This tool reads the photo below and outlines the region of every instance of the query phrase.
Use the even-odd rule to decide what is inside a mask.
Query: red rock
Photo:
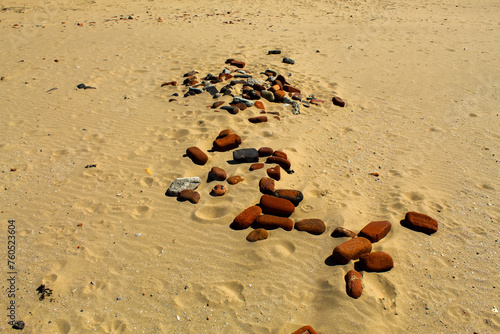
[[[343,107],[345,106],[345,102],[339,97],[333,97],[332,100],[333,104],[337,106]]]
[[[187,200],[192,203],[196,205],[199,201],[201,197],[199,193],[193,190],[189,189],[185,189],[179,193],[178,198],[180,200]]]
[[[251,123],[261,123],[266,122],[268,121],[268,117],[266,116],[258,116],[256,117],[252,117],[248,119]]]
[[[290,189],[277,189],[273,194],[273,196],[286,199],[290,201],[294,206],[298,206],[298,205],[303,199],[303,195],[301,191]]]
[[[253,89],[260,92],[261,91],[265,90],[266,88],[265,86],[257,83],[256,82],[253,86]]]
[[[277,150],[275,151],[274,151],[272,155],[274,156],[281,157],[285,159],[287,159],[287,155],[286,153],[282,151]]]
[[[234,77],[230,74],[226,73],[222,73],[219,75],[219,79],[222,80],[228,80],[233,78]]]
[[[349,237],[353,238],[357,237],[357,234],[354,232],[350,230],[343,227],[337,227],[332,233],[332,237],[336,237],[334,238],[341,237]]]
[[[311,104],[318,105],[321,103],[327,102],[325,100],[315,99],[311,99],[310,102]]]
[[[254,163],[256,164],[252,164],[250,167],[250,171],[256,170],[264,168],[264,163]]]
[[[228,58],[225,62],[225,64],[229,64],[234,61],[236,60],[233,58]]]
[[[281,178],[281,169],[279,165],[276,166],[271,168],[266,169],[268,170],[267,171],[268,176],[277,181],[279,181]]]
[[[230,62],[230,65],[235,66],[239,68],[244,68],[245,66],[245,62],[241,61],[238,61],[234,60]]]
[[[236,107],[240,110],[246,110],[248,108],[246,104],[244,103],[230,103],[230,105]]]
[[[279,80],[282,84],[286,84],[287,83],[286,79],[283,75],[279,74],[276,78],[276,80]]]
[[[408,212],[405,217],[404,221],[401,221],[401,225],[416,231],[425,233],[430,235],[438,231],[438,222],[434,219],[424,214],[419,213],[415,212]]]
[[[317,334],[317,333],[311,326],[307,325],[300,328],[291,334]]]
[[[364,254],[359,257],[359,264],[363,270],[371,272],[383,272],[391,270],[395,266],[392,257],[388,253],[384,252],[372,252],[374,253]]]
[[[242,98],[249,100],[251,99],[249,95],[247,94],[242,94]]]
[[[297,221],[295,224],[295,229],[301,231],[305,231],[311,234],[316,235],[320,235],[325,232],[326,228],[326,226],[324,222],[320,219],[302,219],[304,220]]]
[[[222,130],[219,134],[217,138],[218,139],[222,138],[231,134],[233,134],[232,130],[228,129],[224,129],[226,130]]]
[[[170,85],[172,86],[176,86],[177,84],[177,82],[176,81],[172,81],[170,82],[166,82],[161,84],[161,87]]]
[[[259,109],[264,110],[265,110],[265,106],[264,106],[263,102],[259,101],[255,101],[257,102],[254,102],[254,106]]]
[[[273,116],[273,118],[279,121],[282,119],[278,116]]]
[[[387,235],[391,228],[391,223],[388,221],[374,221],[366,225],[358,234],[361,237],[365,237],[373,243],[377,242],[383,238]]]
[[[213,167],[209,173],[209,178],[212,178],[210,179],[218,181],[222,181],[226,180],[227,174],[225,170],[221,168],[217,167]]]
[[[275,86],[273,85],[278,85],[280,87],[279,90],[283,90],[283,83],[279,80],[274,80],[272,83],[273,87]]]
[[[361,282],[362,277],[360,273],[355,270],[351,270],[346,274],[345,278],[346,286],[346,291],[349,296],[356,299],[360,297],[362,293],[363,288],[362,287],[362,280]]]
[[[272,156],[267,158],[266,163],[276,163],[280,165],[283,169],[288,170],[289,170],[291,166],[291,162],[288,159],[276,156]]]
[[[285,92],[298,93],[300,94],[301,92],[301,90],[297,88],[293,87],[289,85],[285,85],[284,84],[283,89]]]
[[[262,214],[262,210],[260,207],[256,206],[251,206],[239,214],[233,221],[231,225],[231,228],[241,230],[241,229],[245,229],[252,225],[257,218],[259,216]]]
[[[268,230],[276,229],[281,228],[287,231],[291,231],[294,225],[293,220],[284,217],[280,217],[272,215],[265,215],[267,214],[258,216],[254,223],[252,225],[253,228],[262,228]]]
[[[332,256],[335,261],[340,264],[347,264],[349,261],[357,259],[363,254],[371,252],[372,247],[372,243],[367,239],[362,237],[358,237],[349,240],[337,246],[334,250]]]
[[[240,175],[236,175],[234,176],[233,176],[227,179],[227,182],[232,185],[234,185],[243,181],[244,180]]]
[[[264,157],[271,156],[273,153],[274,152],[272,148],[268,147],[261,147],[258,151],[259,158],[260,157]]]
[[[213,144],[213,146],[214,150],[222,152],[230,150],[238,147],[241,143],[241,138],[239,135],[235,134],[230,134],[226,136],[215,140]]]
[[[260,204],[259,205],[262,209],[263,213],[273,215],[285,217],[289,217],[293,213],[295,209],[294,205],[288,200],[268,195],[263,195],[260,200]]]
[[[277,84],[275,84],[268,90],[274,93],[277,91],[280,91],[281,90],[281,86]]]
[[[190,86],[200,83],[196,80],[198,79],[194,76],[186,78],[183,82],[183,85]]]
[[[261,179],[259,183],[259,188],[261,193],[271,195],[274,193],[275,186],[275,182],[273,179],[266,177],[265,177]]]
[[[274,91],[275,100],[280,101],[286,96],[286,94],[283,90],[279,90],[275,92]]]
[[[212,190],[210,193],[210,195],[215,196],[223,196],[226,192],[226,187],[223,185],[216,185]]]
[[[267,230],[260,228],[253,230],[246,238],[247,241],[252,242],[263,240],[267,239],[269,237],[269,233]]]
[[[177,101],[176,99],[172,98],[168,100],[170,101],[168,102],[172,102]]]
[[[292,99],[295,100],[301,101],[302,99],[302,95],[298,93],[294,93],[292,96]]]
[[[219,107],[225,103],[224,101],[216,101],[218,102],[214,102],[211,107],[212,108],[214,109]]]
[[[186,151],[187,156],[196,164],[200,165],[204,165],[208,160],[208,156],[200,149],[198,147],[192,146],[194,147],[189,147]]]

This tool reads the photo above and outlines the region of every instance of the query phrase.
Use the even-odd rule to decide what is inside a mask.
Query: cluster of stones
[[[380,251],[372,252],[372,244],[378,242],[388,234],[391,229],[391,223],[388,221],[374,221],[366,225],[358,234],[342,227],[336,228],[332,234],[333,237],[350,237],[351,239],[335,247],[331,257],[336,264],[344,265],[349,263],[352,260],[360,260],[354,265],[357,269],[368,272],[385,272],[390,270],[394,267],[394,262],[390,254]],[[401,222],[402,225],[416,231],[431,234],[437,232],[438,224],[436,220],[424,214],[409,211]],[[358,271],[354,269],[345,274],[346,291],[349,296],[356,299],[360,297],[362,293],[362,274]]]

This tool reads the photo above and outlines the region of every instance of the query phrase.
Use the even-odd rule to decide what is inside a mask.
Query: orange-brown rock
[[[302,95],[299,93],[293,93],[291,97],[292,97],[293,100],[301,101],[302,99]]]
[[[234,176],[233,176],[227,179],[227,182],[232,185],[234,185],[243,181],[244,180],[240,175],[236,175]]]
[[[339,237],[349,237],[353,238],[357,237],[357,234],[354,232],[350,230],[343,227],[337,227],[332,233],[332,237],[338,238]]]
[[[273,84],[269,90],[270,91],[274,93],[275,92],[281,90],[281,86],[277,84]]]
[[[281,228],[287,231],[291,231],[294,225],[293,220],[285,217],[279,217],[277,216],[264,214],[257,217],[256,221],[252,225],[253,228],[262,228],[268,230],[276,229]]]
[[[258,228],[249,233],[249,234],[246,238],[247,241],[251,242],[255,242],[260,240],[264,240],[268,238],[269,236],[269,232],[266,230],[262,228]]]
[[[415,212],[408,212],[405,217],[404,221],[401,221],[401,225],[416,231],[425,233],[430,235],[438,231],[438,222],[434,219],[427,215]]]
[[[289,85],[285,85],[284,84],[283,89],[285,92],[298,93],[300,94],[301,92],[301,90],[297,88],[293,87]]]
[[[239,109],[240,110],[245,110],[249,107],[244,103],[240,102],[241,103],[231,103],[231,105]]]
[[[297,221],[295,224],[295,229],[301,231],[305,231],[311,234],[316,235],[320,235],[325,232],[326,228],[326,226],[322,219],[304,219],[303,220]]]
[[[199,193],[193,190],[189,189],[184,189],[186,190],[181,191],[178,196],[178,199],[182,201],[188,200],[190,202],[194,204],[197,204],[199,201],[201,197]]]
[[[204,165],[208,160],[208,156],[199,148],[194,146],[193,147],[189,147],[186,151],[187,156],[196,164],[200,165]]]
[[[275,185],[275,181],[272,179],[268,177],[264,177],[260,180],[259,184],[260,192],[264,194],[272,195],[274,193]]]
[[[346,291],[349,296],[356,299],[360,297],[362,293],[363,288],[362,287],[362,275],[358,272],[355,270],[351,270],[346,274],[345,278],[346,286]]]
[[[251,123],[261,123],[266,122],[268,121],[268,117],[266,116],[258,116],[256,117],[252,117],[248,119]]]
[[[392,257],[388,253],[384,252],[374,252],[372,253],[364,254],[360,256],[359,261],[361,268],[366,271],[373,272],[383,272],[391,270],[395,266]]]
[[[263,195],[260,200],[259,206],[262,208],[263,213],[273,215],[284,217],[288,217],[294,212],[295,208],[293,204],[288,200],[268,195]]]
[[[223,185],[219,185],[221,184],[217,185],[211,190],[210,195],[215,196],[223,196],[226,192],[226,187]]]
[[[235,134],[230,134],[226,136],[215,140],[213,144],[213,149],[217,151],[224,152],[233,149],[237,147],[241,144],[241,138],[239,135]]]
[[[199,82],[195,76],[194,76],[186,78],[183,82],[183,85],[190,86],[198,84]]]
[[[259,147],[258,153],[259,157],[264,157],[271,156],[273,153],[274,152],[272,148],[268,147],[261,147],[260,149]]]
[[[317,333],[311,326],[307,325],[300,328],[291,334],[317,334]]]
[[[343,107],[345,106],[345,102],[339,97],[333,97],[332,100],[333,104],[337,106]]]
[[[278,76],[277,74],[276,80],[280,81],[283,84],[287,84],[286,78],[281,74],[279,74]]]
[[[172,86],[176,86],[177,84],[177,82],[176,81],[172,81],[170,82],[166,82],[161,84],[161,87],[170,85]]]
[[[391,228],[391,223],[388,221],[374,221],[366,225],[358,234],[358,236],[367,238],[370,242],[374,243],[379,241],[387,235]]]
[[[254,102],[254,106],[259,109],[264,110],[265,110],[265,106],[264,106],[263,102],[259,101],[255,101],[257,102]]]
[[[287,155],[286,153],[282,151],[277,150],[275,151],[274,151],[272,155],[274,156],[281,157],[285,159],[287,159]]]
[[[234,60],[230,62],[230,65],[235,66],[239,68],[244,68],[245,66],[245,62],[241,61],[238,61]]]
[[[210,171],[209,174],[209,178],[213,180],[219,181],[223,181],[226,180],[227,174],[225,170],[221,168],[217,167],[213,167]]]
[[[280,101],[286,96],[286,94],[283,90],[279,90],[274,92],[275,100]]]
[[[222,101],[217,101],[213,103],[211,107],[213,109],[217,108],[224,104],[226,102]]]
[[[280,165],[283,169],[288,170],[291,168],[291,162],[287,159],[282,157],[276,156],[272,156],[267,158],[266,163],[275,163]]]
[[[362,237],[358,237],[349,240],[337,246],[334,250],[332,256],[335,261],[339,264],[347,264],[349,261],[358,259],[363,254],[371,252],[372,246],[371,242],[367,239]]]
[[[217,137],[217,139],[218,139],[222,138],[231,134],[233,134],[232,130],[228,129],[224,129],[226,130],[222,130]]]
[[[281,169],[279,165],[274,166],[276,167],[268,168],[266,172],[267,172],[268,176],[277,181],[279,181],[281,178]]]
[[[258,206],[251,206],[242,212],[236,217],[234,219],[231,225],[231,228],[241,230],[241,229],[245,229],[252,225],[259,215],[260,216],[262,213],[262,209]]]
[[[294,206],[298,206],[298,205],[303,199],[304,198],[302,192],[298,190],[288,189],[277,189],[273,194],[273,196],[286,199],[290,201]]]
[[[264,163],[254,163],[256,164],[252,164],[250,167],[250,171],[251,171],[264,168]]]

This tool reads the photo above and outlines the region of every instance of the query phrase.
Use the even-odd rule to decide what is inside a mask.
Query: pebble
[[[358,234],[361,237],[365,237],[373,243],[377,242],[383,238],[388,234],[391,229],[391,223],[388,221],[374,221],[366,225]]]
[[[265,106],[264,106],[263,102],[259,101],[255,101],[257,102],[254,102],[254,106],[259,109],[264,110],[265,110]]]
[[[286,153],[282,151],[277,150],[275,151],[274,151],[272,155],[274,156],[281,157],[285,159],[287,159],[288,158]]]
[[[438,231],[438,222],[434,219],[427,215],[415,212],[408,212],[405,217],[404,221],[401,221],[401,225],[415,231],[422,232],[430,235]]]
[[[289,189],[277,189],[273,194],[273,196],[286,199],[290,201],[295,207],[304,199],[303,194],[301,191]]]
[[[266,70],[265,70],[264,74],[268,76],[276,76],[277,74],[278,73],[272,70],[268,69]]]
[[[277,74],[276,80],[280,81],[282,84],[286,84],[287,83],[286,79],[283,75],[279,74],[278,76]]]
[[[292,86],[288,85],[284,85],[283,88],[284,91],[287,92],[291,93],[300,94],[301,92],[301,90]]]
[[[263,177],[260,181],[259,184],[259,188],[261,193],[271,195],[274,193],[275,185],[275,181],[272,179],[267,177]]]
[[[264,157],[271,156],[273,154],[274,150],[272,148],[268,147],[261,147],[260,149],[259,147],[258,153],[259,157]]]
[[[232,60],[230,63],[230,65],[235,66],[239,68],[244,68],[245,66],[245,62],[241,61]]]
[[[354,232],[350,230],[343,227],[337,227],[332,233],[332,237],[338,238],[339,237],[349,237],[353,238],[357,237],[357,234]]]
[[[264,163],[255,163],[250,166],[249,170],[252,171],[264,168]]]
[[[317,332],[310,326],[309,325],[305,325],[294,332],[290,334],[317,334]]]
[[[235,134],[230,134],[226,136],[215,140],[213,144],[213,146],[214,150],[218,151],[223,152],[233,149],[237,147],[242,143],[241,138],[239,135]]]
[[[332,254],[333,259],[339,264],[347,264],[349,261],[358,259],[363,254],[371,252],[372,246],[371,242],[367,239],[362,237],[358,237],[349,240],[337,246],[334,250]]]
[[[269,55],[276,54],[281,54],[281,50],[269,50],[267,54]]]
[[[294,93],[293,95],[292,93],[292,99],[294,100],[301,101],[302,99],[302,95],[298,93]]]
[[[256,117],[252,117],[248,119],[249,121],[250,122],[255,124],[260,123],[266,122],[268,121],[268,117],[266,116],[258,116]]]
[[[220,95],[218,90],[215,86],[211,85],[210,85],[203,87],[203,90],[207,91],[208,93],[215,97],[215,96],[219,94]]]
[[[222,138],[231,134],[233,134],[232,130],[228,129],[227,129],[220,131],[217,137],[217,139],[218,139]]]
[[[254,102],[247,99],[242,98],[238,97],[234,97],[232,102],[230,103],[233,105],[241,103],[243,103],[248,107],[250,107],[254,105]]]
[[[345,107],[345,102],[339,97],[333,97],[332,100],[333,104],[337,106],[344,107]]]
[[[214,102],[211,107],[212,108],[214,109],[219,107],[223,105],[226,102],[222,101],[216,101],[218,102]]]
[[[239,230],[248,228],[251,224],[252,225],[259,215],[260,216],[262,213],[262,209],[258,206],[251,206],[242,212],[237,216],[234,219],[231,225],[231,228]]]
[[[255,89],[254,90],[261,92],[267,89],[266,88],[264,85],[257,83],[256,83],[251,86]],[[262,94],[261,95],[262,97]]]
[[[232,185],[234,185],[243,181],[245,180],[239,175],[234,175],[236,176],[233,176],[227,179],[227,182]]]
[[[256,221],[252,225],[253,228],[262,228],[268,230],[274,229],[281,228],[287,231],[291,231],[294,225],[293,220],[285,217],[279,217],[277,216],[264,214],[257,217]]]
[[[360,297],[362,293],[363,288],[362,287],[362,275],[358,272],[355,270],[350,270],[345,276],[346,287],[346,291],[348,295],[352,298],[356,299]]]
[[[195,70],[191,70],[193,71],[188,72],[183,75],[183,77],[191,77],[199,73],[199,72]]]
[[[222,106],[221,108],[222,110],[226,110],[231,114],[235,115],[239,113],[240,109],[238,107],[234,106]]]
[[[281,169],[279,165],[276,166],[271,168],[266,169],[268,170],[267,171],[268,176],[277,181],[279,181],[281,178]]]
[[[284,217],[288,217],[295,211],[295,206],[288,200],[268,195],[263,195],[260,200],[260,204],[259,204],[262,209],[263,213]]]
[[[295,224],[295,229],[301,231],[305,231],[311,234],[315,235],[319,235],[323,234],[326,230],[326,224],[320,219],[302,219],[304,220],[297,221]]]
[[[301,113],[300,110],[300,104],[296,101],[292,101],[292,113],[295,115],[297,115]]]
[[[166,86],[170,86],[168,85],[175,86],[177,85],[177,82],[176,81],[173,81],[169,82],[165,82],[161,84],[161,87]]]
[[[233,151],[233,160],[240,162],[246,163],[255,162],[259,161],[258,151],[254,148],[248,148],[244,149],[240,149]]]
[[[275,99],[274,95],[271,91],[265,90],[264,89],[261,93],[262,97],[271,102],[273,102]]]
[[[246,238],[247,241],[251,242],[255,242],[260,240],[264,240],[268,238],[269,236],[269,232],[266,230],[262,228],[258,228],[250,232]]]
[[[227,175],[226,171],[222,168],[218,167],[214,167],[210,170],[209,175],[209,177],[211,180],[222,181],[226,180],[227,176]]]
[[[192,203],[196,205],[199,201],[201,197],[199,193],[193,190],[189,189],[184,189],[186,190],[181,191],[178,197],[181,200],[187,200]]]
[[[232,105],[238,108],[241,110],[246,110],[248,108],[246,104],[244,103],[236,103],[238,104],[234,104]]]
[[[255,90],[252,90],[248,92],[249,99],[254,100],[259,100],[261,97],[261,93],[259,91]],[[255,101],[254,104],[255,106]]]
[[[294,60],[290,58],[284,57],[283,59],[283,63],[292,64],[296,63],[295,62]]]
[[[183,178],[179,178],[173,181],[166,193],[167,196],[178,196],[182,190],[189,189],[195,190],[201,183],[201,179],[198,177],[187,177]]]
[[[281,157],[276,156],[272,156],[267,158],[266,163],[276,163],[280,165],[283,169],[288,170],[291,168],[291,163],[288,159]]]
[[[279,90],[274,92],[275,100],[279,101],[284,100],[282,99],[286,96],[286,92],[282,90]]]
[[[225,195],[226,191],[226,187],[223,185],[217,185],[211,190],[210,195],[215,196],[221,196]]]
[[[374,253],[365,254],[361,255],[359,259],[359,263],[362,269],[369,272],[383,272],[391,270],[395,266],[392,257],[388,253],[384,252],[372,252]]]
[[[189,147],[186,151],[187,156],[196,164],[201,165],[205,165],[208,160],[208,156],[200,149],[198,147],[192,146],[193,147]]]

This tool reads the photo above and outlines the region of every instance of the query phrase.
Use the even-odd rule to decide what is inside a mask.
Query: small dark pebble
[[[269,55],[274,54],[281,54],[281,50],[269,50],[267,54]]]
[[[294,60],[290,58],[284,57],[283,59],[283,63],[292,64],[296,63],[295,62]]]
[[[20,330],[24,329],[25,325],[24,321],[18,321],[14,322],[14,323],[12,327],[13,329]]]

